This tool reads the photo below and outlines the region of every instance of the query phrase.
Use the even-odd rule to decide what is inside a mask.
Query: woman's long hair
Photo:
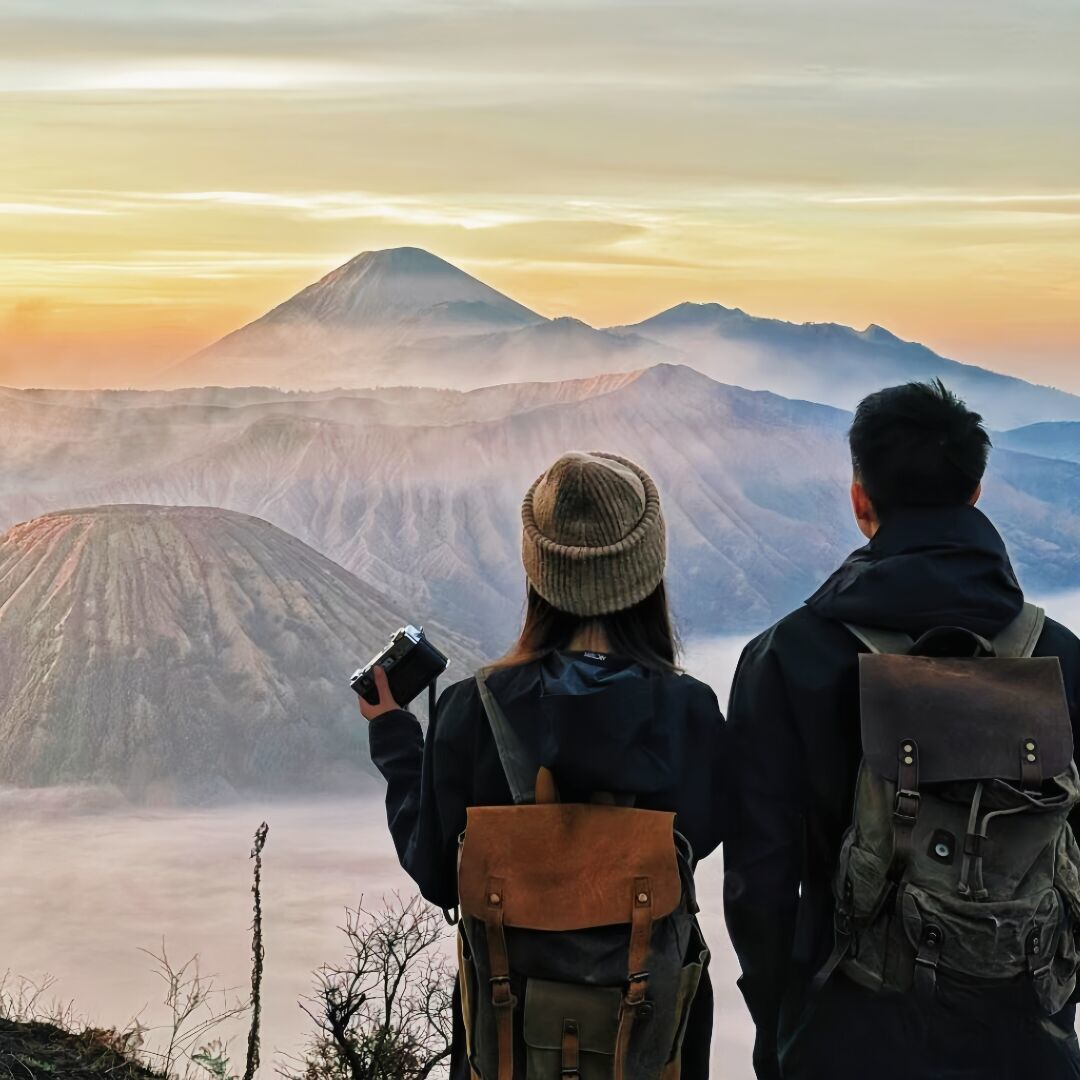
[[[514,666],[538,659],[551,652],[567,648],[577,633],[587,625],[594,625],[605,634],[611,654],[630,659],[650,670],[666,673],[678,670],[677,659],[680,646],[670,613],[665,585],[662,581],[655,591],[634,606],[611,614],[593,617],[582,617],[559,610],[542,598],[530,584],[528,591],[525,620],[517,642],[498,663],[499,667]]]

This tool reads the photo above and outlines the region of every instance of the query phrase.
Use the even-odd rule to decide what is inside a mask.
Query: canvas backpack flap
[[[896,783],[904,770],[905,744],[913,743],[919,784],[997,778],[1022,782],[1037,771],[1042,778],[1067,772],[1073,756],[1072,734],[1060,662],[1055,658],[1009,658],[969,659],[873,654],[860,656],[860,704],[863,751],[869,767],[880,776]]]

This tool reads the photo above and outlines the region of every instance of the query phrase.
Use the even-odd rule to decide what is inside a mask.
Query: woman
[[[728,785],[723,781],[723,718],[712,689],[679,671],[664,582],[666,554],[665,527],[656,486],[644,470],[626,459],[603,453],[570,453],[560,458],[533,485],[523,501],[523,559],[528,585],[527,613],[521,634],[507,655],[487,673],[486,684],[516,735],[554,776],[563,801],[587,801],[593,792],[608,792],[643,809],[675,811],[677,830],[690,842],[695,860],[710,854],[722,841]],[[370,756],[388,783],[388,822],[402,865],[429,901],[448,910],[457,904],[456,857],[468,806],[508,806],[513,800],[475,678],[451,686],[442,696],[425,741],[418,721],[390,699],[384,672],[375,669],[380,704],[359,706],[370,723]],[[684,1042],[681,1077],[688,1080],[707,1077],[712,1017],[712,991],[705,977],[695,999]],[[461,1037],[455,1036],[453,1080],[470,1076]]]

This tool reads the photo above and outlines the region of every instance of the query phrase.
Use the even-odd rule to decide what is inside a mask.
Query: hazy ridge
[[[604,329],[567,317],[549,320],[429,252],[415,248],[397,248],[362,253],[257,319],[167,371],[161,382],[169,386],[270,384],[293,389],[323,389],[343,385],[403,384],[463,388],[534,379],[557,381],[667,363],[685,363],[722,382],[850,408],[865,394],[892,382],[943,377],[997,428],[1008,428],[1045,420],[1080,420],[1080,397],[943,357],[921,343],[905,341],[877,324],[860,330],[834,323],[796,323],[756,316],[715,303],[682,303],[635,324]]]
[[[4,427],[23,454],[0,486],[0,523],[7,524],[75,504],[136,503],[218,506],[266,518],[394,598],[400,610],[433,617],[498,650],[520,616],[523,589],[518,552],[518,503],[525,488],[552,459],[568,448],[606,448],[637,459],[655,474],[663,492],[671,536],[671,577],[677,607],[690,633],[705,634],[759,628],[802,600],[859,540],[846,505],[849,467],[844,438],[850,415],[835,408],[719,384],[689,367],[663,365],[640,372],[559,383],[512,384],[463,393],[425,388],[364,391],[314,396],[241,390],[230,409],[228,391],[213,390],[214,405],[169,405],[173,395],[128,396],[124,405],[67,413],[73,407],[16,395],[0,396],[0,416],[29,409],[22,428]],[[1080,572],[1080,465],[999,450],[986,484],[986,506],[1001,524],[1024,580],[1035,590],[1067,588]],[[56,408],[66,417],[56,426],[35,414]]]

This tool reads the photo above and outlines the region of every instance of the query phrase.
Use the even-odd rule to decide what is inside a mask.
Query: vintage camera
[[[447,668],[449,661],[424,635],[423,629],[408,625],[398,630],[391,638],[386,648],[352,676],[350,685],[359,696],[372,705],[378,704],[378,692],[374,684],[373,668],[380,665],[386,672],[393,699],[404,708],[420,693],[434,682]]]

